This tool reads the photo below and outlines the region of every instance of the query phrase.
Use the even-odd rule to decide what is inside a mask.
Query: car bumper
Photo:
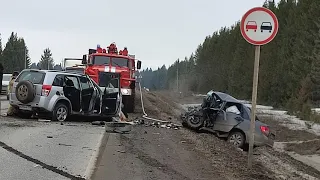
[[[275,139],[275,134],[271,133],[268,136],[262,135],[255,136],[255,138],[254,145],[257,146],[264,146],[266,145],[270,147],[273,147]]]

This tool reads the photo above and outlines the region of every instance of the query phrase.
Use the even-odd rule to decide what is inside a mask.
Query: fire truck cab
[[[129,55],[126,47],[122,50],[118,51],[117,47],[115,43],[111,43],[106,49],[101,48],[99,44],[96,49],[89,49],[88,55],[83,55],[82,63],[85,67],[84,71],[100,86],[105,87],[105,83],[104,79],[103,72],[111,72],[120,74],[120,83],[121,89],[122,99],[126,112],[134,112],[135,106],[134,107],[135,101],[135,92],[136,80],[135,73],[137,69],[141,69],[141,61],[138,60],[136,65],[134,60],[136,60],[134,55]]]

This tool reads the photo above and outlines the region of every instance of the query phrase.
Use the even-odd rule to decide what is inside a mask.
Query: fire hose
[[[146,112],[145,111],[144,105],[143,101],[142,90],[140,82],[138,82],[139,86],[140,95],[140,99],[143,113],[142,117],[146,119],[162,123],[170,123],[172,122],[162,120],[149,117],[148,116]],[[174,124],[174,125],[179,126],[181,125]]]

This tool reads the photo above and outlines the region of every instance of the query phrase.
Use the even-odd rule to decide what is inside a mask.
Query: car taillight
[[[50,85],[43,85],[42,88],[42,94],[40,95],[44,96],[48,96],[50,93],[52,86]]]
[[[270,134],[269,133],[269,127],[267,126],[260,126],[260,129],[262,132],[263,133],[266,135]]]

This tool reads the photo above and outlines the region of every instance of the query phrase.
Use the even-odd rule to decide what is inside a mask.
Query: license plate
[[[33,109],[29,106],[20,106],[19,109],[22,110],[26,110],[31,111]]]

